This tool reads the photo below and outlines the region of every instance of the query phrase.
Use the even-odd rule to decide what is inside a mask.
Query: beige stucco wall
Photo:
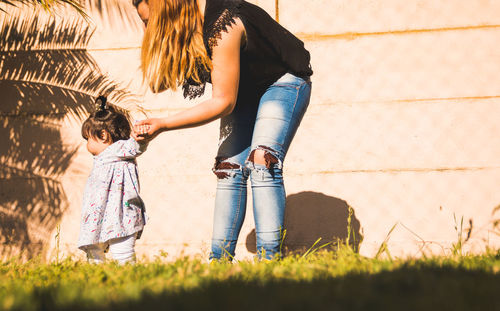
[[[294,250],[301,245],[308,247],[319,237],[326,241],[333,237],[345,238],[349,206],[354,212],[351,218],[356,234],[365,237],[359,247],[362,255],[373,256],[395,224],[388,243],[391,254],[417,256],[425,252],[448,253],[457,239],[456,223],[463,218],[465,231],[472,225],[471,236],[464,249],[476,252],[500,245],[499,236],[493,232],[493,220],[500,216],[491,213],[500,203],[500,79],[497,74],[500,63],[500,30],[500,1],[364,0],[260,0],[253,1],[264,8],[283,25],[302,38],[311,54],[314,72],[311,104],[285,162],[287,245]],[[138,159],[143,197],[147,205],[149,221],[137,248],[138,256],[155,257],[163,249],[171,260],[182,254],[209,254],[216,177],[210,172],[218,141],[218,121],[202,127],[163,134],[150,144],[148,151]],[[81,256],[75,245],[78,235],[81,195],[92,161],[80,136],[80,118],[69,112],[56,122],[62,144],[75,150],[65,170],[51,177],[61,184],[63,192],[59,201],[34,203],[10,199],[0,200],[3,227],[15,222],[16,217],[25,217],[26,226],[12,224],[13,230],[2,230],[7,235],[23,229],[31,239],[25,240],[39,246],[52,259],[56,249],[63,255],[72,254]],[[188,102],[178,93],[151,94],[141,83],[139,60],[142,26],[127,0],[108,0],[88,7],[95,31],[85,49],[101,71],[136,96],[148,116],[165,116],[200,101]],[[246,218],[237,248],[237,259],[250,258],[254,252],[253,217],[250,198]],[[15,191],[26,179],[3,173],[0,177],[0,198],[24,197]],[[23,121],[23,115],[3,107],[4,130],[10,122]],[[32,216],[59,209],[48,222],[35,220]],[[22,113],[48,114],[35,106],[20,105]],[[37,169],[19,160],[16,165],[27,172]],[[21,145],[40,138],[34,134],[22,141]],[[17,247],[33,253],[33,248],[26,243]],[[2,155],[2,163],[12,162],[12,156]],[[3,256],[13,255],[16,249],[11,247]],[[38,214],[20,215],[26,211],[39,210]],[[0,91],[13,87],[4,83]],[[76,18],[67,13],[61,19]],[[136,111],[132,114],[139,119],[142,115]],[[4,239],[4,245],[15,244]]]

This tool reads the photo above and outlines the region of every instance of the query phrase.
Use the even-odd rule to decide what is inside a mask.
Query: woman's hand
[[[139,121],[134,124],[133,130],[131,134],[134,139],[139,142],[145,140],[149,141],[153,139],[157,136],[164,131],[163,124],[163,120],[159,118],[151,118],[145,120]]]

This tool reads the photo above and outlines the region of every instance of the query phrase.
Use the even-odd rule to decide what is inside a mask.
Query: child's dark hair
[[[86,119],[82,125],[81,133],[83,138],[87,140],[89,137],[100,138],[102,139],[102,131],[107,132],[113,142],[120,140],[125,140],[130,138],[131,128],[130,123],[125,114],[106,104],[107,100],[105,96],[99,96],[96,100],[97,110]]]

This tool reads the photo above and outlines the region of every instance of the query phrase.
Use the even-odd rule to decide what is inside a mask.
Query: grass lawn
[[[455,310],[500,310],[500,252],[476,256],[435,257],[399,260],[365,258],[347,249],[336,252],[317,252],[304,257],[288,257],[280,261],[260,262],[218,263],[208,264],[201,259],[183,258],[169,263],[159,260],[123,266],[114,264],[94,265],[67,259],[59,263],[41,263],[31,262],[20,264],[12,261],[0,264],[0,310],[148,310],[152,309],[173,310]]]

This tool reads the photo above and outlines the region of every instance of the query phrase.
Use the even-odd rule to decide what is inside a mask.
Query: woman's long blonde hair
[[[203,19],[196,0],[149,0],[149,18],[142,45],[141,56],[141,68],[143,72],[143,77],[153,91],[157,92],[167,89],[175,90],[187,80],[198,83],[202,82],[197,68],[202,68],[209,71],[211,67],[211,61],[207,54],[203,39]]]

